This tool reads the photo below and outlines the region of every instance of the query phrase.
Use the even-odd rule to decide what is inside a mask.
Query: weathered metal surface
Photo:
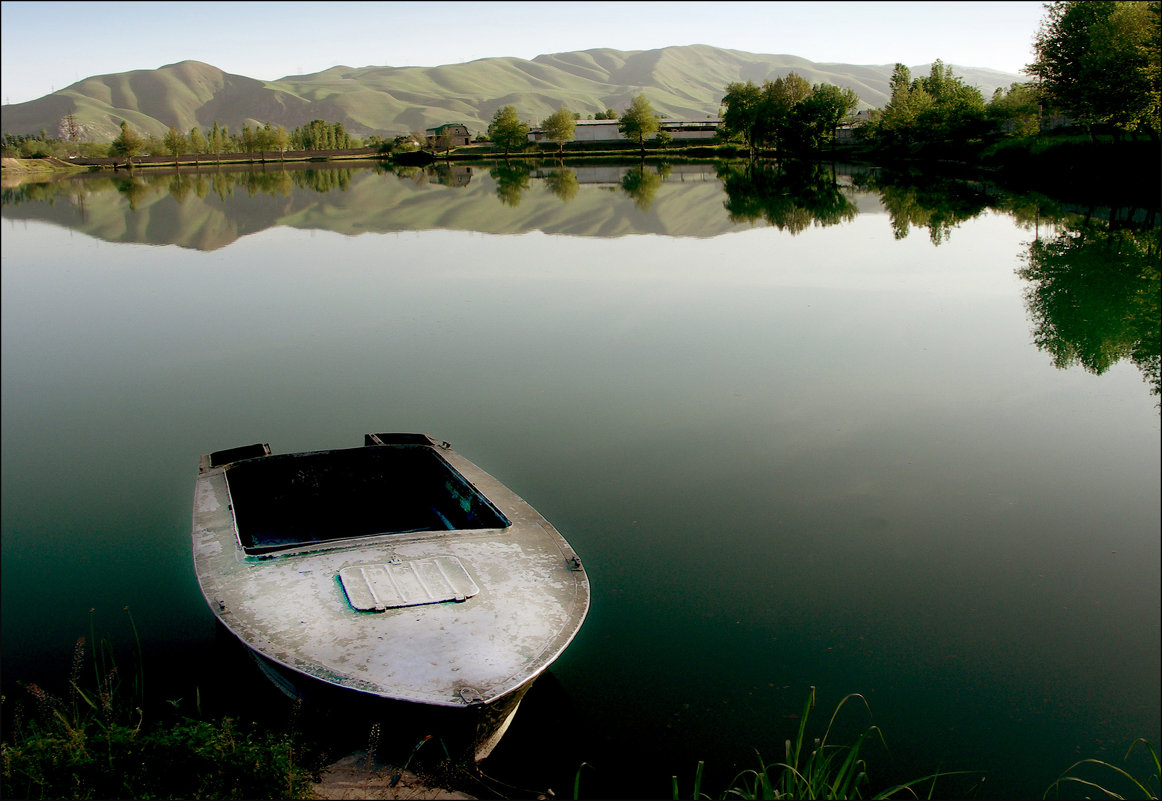
[[[334,685],[387,698],[458,708],[474,702],[489,705],[519,692],[556,659],[578,632],[589,607],[589,581],[579,559],[559,533],[521,498],[445,444],[408,434],[409,444],[426,443],[511,523],[508,527],[380,534],[297,545],[276,553],[247,554],[240,544],[228,481],[232,464],[212,467],[205,457],[196,483],[193,519],[193,553],[198,580],[211,609],[221,622],[251,648],[277,664]],[[351,589],[356,571],[365,577],[369,565],[393,570],[407,564],[431,576],[431,568],[444,568],[447,586],[429,586],[433,598],[419,605],[396,605],[388,592],[376,599],[387,572],[371,577],[376,591]],[[368,435],[369,447],[390,447],[391,435]],[[343,526],[344,509],[334,509],[334,526]],[[394,601],[417,592],[415,588],[396,594]],[[449,601],[436,597],[451,592]]]

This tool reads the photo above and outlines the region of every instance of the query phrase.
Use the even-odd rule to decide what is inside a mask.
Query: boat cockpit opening
[[[503,528],[512,523],[428,444],[394,444],[385,446],[269,456],[241,461],[226,468],[226,476],[239,539],[246,554],[259,555],[332,541],[387,534]]]

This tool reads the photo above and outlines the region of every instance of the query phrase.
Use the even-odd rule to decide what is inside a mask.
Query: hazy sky
[[[947,63],[1017,72],[1031,60],[1031,42],[1046,10],[1038,2],[414,2],[399,0],[385,3],[211,2],[1,2],[0,95],[5,103],[30,101],[93,75],[154,68],[188,59],[203,61],[231,73],[268,80],[337,66],[433,66],[498,56],[533,57],[542,54],[601,48],[645,50],[674,45],[704,44],[756,53],[794,55],[818,62],[918,65],[940,58]]]

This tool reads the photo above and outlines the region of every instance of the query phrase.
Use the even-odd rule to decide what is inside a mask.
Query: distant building
[[[659,119],[659,130],[667,132],[676,140],[713,139],[722,120],[715,118],[685,120]],[[576,120],[573,141],[581,142],[588,141],[616,141],[626,139],[618,130],[619,120]],[[532,128],[528,135],[528,141],[534,143],[549,141],[542,128]]]
[[[840,125],[835,132],[836,136],[836,142],[840,144],[848,144],[856,141],[857,136],[856,132],[858,128],[869,123],[872,118],[872,109],[865,109],[858,112],[847,120],[845,123]]]
[[[712,139],[716,136],[721,120],[716,118],[681,120],[663,119],[659,120],[659,130],[669,133],[676,140],[686,139],[691,140]]]
[[[618,120],[576,120],[574,134],[572,141],[609,141],[623,138],[618,131]],[[527,140],[534,143],[550,141],[542,128],[537,127],[530,129]]]
[[[449,123],[430,129],[426,129],[425,133],[428,145],[434,144],[438,138],[446,133],[450,138],[451,145],[454,147],[459,147],[468,145],[470,141],[470,135],[466,126],[458,123]]]

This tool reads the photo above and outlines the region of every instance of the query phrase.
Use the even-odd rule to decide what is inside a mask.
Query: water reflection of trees
[[[996,199],[981,185],[957,179],[934,176],[920,176],[889,171],[881,171],[863,176],[861,187],[877,191],[888,214],[895,239],[904,239],[912,226],[927,230],[933,245],[939,245],[948,241],[951,231],[963,222],[981,214]]]
[[[1029,283],[1024,297],[1034,328],[1034,341],[1038,348],[1050,354],[1056,367],[1063,369],[1076,364],[1099,376],[1123,358],[1135,363],[1156,397],[1162,392],[1160,373],[1160,236],[1158,227],[1128,224],[1116,211],[1106,221],[1089,217],[1065,224],[1057,235],[1032,241],[1023,259],[1026,266],[1016,272]]]
[[[531,180],[531,168],[522,162],[497,164],[490,169],[490,174],[496,183],[496,195],[504,205],[515,207],[519,206],[523,192],[530,188]]]
[[[167,193],[183,204],[192,194],[202,199],[213,193],[224,200],[241,188],[250,197],[260,195],[289,196],[296,187],[323,194],[334,191],[345,192],[349,190],[356,171],[350,168],[329,168],[325,169],[227,170],[186,170],[149,173],[117,173],[107,176],[86,176],[75,181],[35,182],[4,188],[0,200],[5,206],[33,202],[53,204],[60,197],[74,198],[79,194],[87,195],[112,189],[124,197],[134,211],[152,195]]]
[[[664,175],[653,169],[648,168],[643,163],[629,169],[622,178],[620,183],[622,191],[633,200],[636,207],[642,211],[648,211],[656,199],[656,194],[663,181]]]
[[[109,180],[111,186],[126,199],[131,209],[135,210],[153,194],[167,193],[182,205],[192,194],[202,200],[212,193],[222,200],[232,197],[237,189],[244,190],[249,197],[264,195],[288,197],[296,187],[322,193],[333,191],[347,191],[352,181],[352,171],[348,169],[322,170],[244,172],[190,171],[148,176],[118,176]]]
[[[320,193],[325,193],[336,190],[345,192],[350,188],[353,172],[350,168],[343,169],[308,170],[283,173],[256,173],[260,176],[268,176],[267,180],[261,182],[262,191],[269,194],[274,194],[272,186],[281,184],[282,176],[289,176],[296,187],[307,189]]]
[[[113,186],[126,200],[131,210],[136,211],[143,202],[156,192],[168,190],[168,181],[164,184],[158,181],[148,181],[135,177],[118,177],[113,179]]]
[[[1017,275],[1030,283],[1024,294],[1037,348],[1049,353],[1058,369],[1079,364],[1098,376],[1124,358],[1136,364],[1155,396],[1162,394],[1160,371],[1160,234],[1157,209],[1130,208],[1104,209],[1099,216],[1094,209],[1072,208],[1041,195],[1010,193],[982,183],[928,175],[871,171],[854,177],[854,186],[879,194],[896,238],[904,239],[913,227],[927,231],[934,246],[948,241],[952,229],[990,209],[1005,213],[1036,233]],[[753,167],[726,165],[718,171],[728,198],[724,205],[733,221],[763,220],[794,235],[812,224],[827,225],[854,219],[855,208],[827,172],[817,165],[798,172],[782,171],[768,165]]]
[[[53,206],[57,198],[74,194],[60,182],[26,182],[13,186],[6,186],[0,189],[0,204],[16,206],[25,203],[46,203]]]
[[[813,224],[827,226],[852,221],[857,215],[857,208],[840,187],[833,171],[818,164],[791,164],[775,166],[764,163],[754,163],[747,165],[723,165],[718,170],[718,176],[728,197],[724,204],[732,222],[764,220],[774,227],[796,234]]]
[[[428,166],[406,165],[392,164],[383,168],[402,180],[409,180],[418,187],[433,184],[455,188],[464,188],[470,184],[473,174],[473,168],[466,165],[443,163],[439,163]]]
[[[445,163],[429,167],[427,171],[431,179],[440,185],[458,188],[466,187],[470,183],[472,175],[472,168],[465,165],[456,165]]]
[[[553,170],[544,176],[545,183],[550,192],[556,196],[563,202],[569,202],[576,196],[580,185],[577,173],[573,170],[565,168],[561,168]]]

